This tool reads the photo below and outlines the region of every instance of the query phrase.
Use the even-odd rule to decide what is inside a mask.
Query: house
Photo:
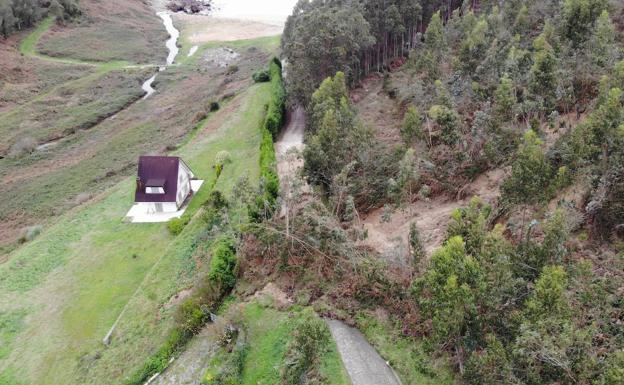
[[[138,166],[138,175],[136,180],[135,205],[139,211],[146,214],[165,213],[174,213],[179,211],[193,194],[192,181],[195,177],[194,173],[184,161],[178,157],[162,156],[140,156]]]

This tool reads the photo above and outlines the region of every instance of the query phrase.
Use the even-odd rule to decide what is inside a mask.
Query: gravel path
[[[392,369],[381,357],[365,338],[357,329],[350,327],[339,321],[333,320],[326,320],[332,335],[337,345],[342,360],[353,385],[403,385]]]

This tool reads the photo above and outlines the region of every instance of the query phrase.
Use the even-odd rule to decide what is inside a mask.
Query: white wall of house
[[[140,202],[135,204],[140,207],[139,211],[146,214],[167,213],[173,213],[178,211],[178,205],[174,202],[152,203],[154,202]]]
[[[177,208],[181,207],[191,190],[190,180],[193,176],[191,171],[181,160],[179,163],[177,193],[176,200]]]

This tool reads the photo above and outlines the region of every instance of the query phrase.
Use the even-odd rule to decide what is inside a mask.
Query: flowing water
[[[166,43],[166,47],[168,48],[169,52],[166,62],[166,66],[160,67],[158,72],[161,72],[174,63],[179,51],[177,44],[177,40],[179,39],[180,33],[173,24],[173,21],[169,13],[164,11],[156,13],[163,21],[163,23],[170,37]],[[152,86],[158,74],[155,74],[142,84],[142,88],[146,93],[143,99],[146,99],[152,95],[156,90]]]

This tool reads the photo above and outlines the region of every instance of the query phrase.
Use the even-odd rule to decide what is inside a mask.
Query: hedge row
[[[273,58],[269,65],[269,71],[271,82],[271,95],[264,124],[264,128],[270,132],[274,140],[276,139],[284,123],[286,107],[286,94],[283,84],[281,63],[278,58]]]
[[[212,249],[212,258],[208,278],[194,290],[193,294],[182,302],[176,310],[175,317],[176,325],[161,348],[147,360],[141,368],[122,384],[127,385],[142,385],[156,373],[161,373],[168,365],[171,358],[183,348],[186,344],[210,319],[210,311],[214,311],[233,287],[235,283],[237,263],[236,252],[233,239],[225,236],[214,243]]]
[[[271,82],[272,88],[266,116],[261,127],[262,133],[262,139],[260,147],[261,193],[256,198],[253,207],[249,207],[249,212],[250,216],[253,221],[259,222],[268,217],[272,214],[276,207],[277,198],[279,193],[279,179],[277,174],[276,159],[273,143],[280,131],[285,119],[285,91],[283,85],[280,59],[274,58],[269,65],[271,77]]]

